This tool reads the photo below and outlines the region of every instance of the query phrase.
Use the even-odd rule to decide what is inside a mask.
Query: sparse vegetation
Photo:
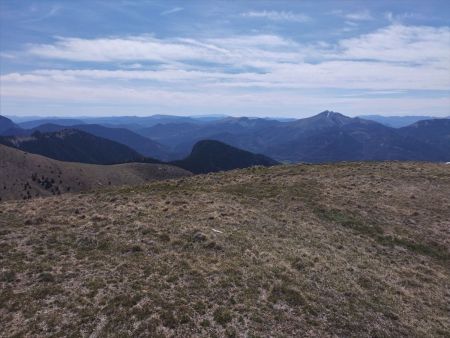
[[[149,183],[134,187],[109,187],[105,190],[27,200],[0,202],[0,324],[2,336],[121,336],[146,337],[198,336],[237,337],[251,336],[428,337],[446,337],[450,335],[448,308],[450,270],[449,265],[450,173],[448,165],[392,162],[388,163],[346,163],[330,165],[287,165],[268,168],[256,168]],[[32,187],[34,181],[28,174],[27,180]]]
[[[106,166],[64,162],[57,161],[37,155],[26,153],[16,149],[0,145],[0,166],[1,170],[0,181],[0,196],[1,200],[16,199],[26,200],[41,196],[59,195],[63,193],[74,192],[119,185],[126,185],[139,184],[150,181],[191,175],[190,173],[182,169],[167,165],[160,164],[134,163]]]

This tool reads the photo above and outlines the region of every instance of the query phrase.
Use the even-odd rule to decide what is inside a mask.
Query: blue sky
[[[450,1],[399,0],[395,1],[148,1],[44,1],[2,0],[0,4],[0,113],[6,115],[40,115],[63,116],[88,115],[216,114],[261,116],[306,117],[327,109],[350,115],[372,114],[391,115],[423,115],[450,116]]]

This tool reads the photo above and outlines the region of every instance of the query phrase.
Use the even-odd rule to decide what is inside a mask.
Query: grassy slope
[[[355,163],[331,165],[304,165],[249,169],[153,183],[140,187],[22,201],[0,203],[0,262],[1,266],[0,323],[4,335],[81,335],[108,336],[352,336],[357,337],[412,336],[450,336],[449,308],[450,286],[449,250],[450,246],[450,166],[434,164],[391,163]]]
[[[57,195],[61,193],[82,191],[112,185],[120,185],[141,184],[148,181],[171,178],[190,175],[190,173],[182,169],[168,165],[136,163],[113,165],[97,165],[58,161],[42,156],[28,153],[12,148],[0,145],[0,200],[29,198],[39,196]]]

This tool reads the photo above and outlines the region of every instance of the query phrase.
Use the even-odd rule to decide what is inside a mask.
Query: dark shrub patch
[[[220,307],[214,311],[213,316],[215,321],[223,326],[224,326],[232,320],[232,313],[228,310],[222,307]]]

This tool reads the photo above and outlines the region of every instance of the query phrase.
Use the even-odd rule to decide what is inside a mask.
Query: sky
[[[154,1],[110,0],[46,1],[1,0],[0,5],[0,115],[91,116],[174,114],[179,115],[223,114],[237,116],[307,117],[325,110],[337,111],[350,116],[372,114],[387,115],[419,115],[450,116],[450,0],[406,0],[348,1],[344,0],[238,1]]]

